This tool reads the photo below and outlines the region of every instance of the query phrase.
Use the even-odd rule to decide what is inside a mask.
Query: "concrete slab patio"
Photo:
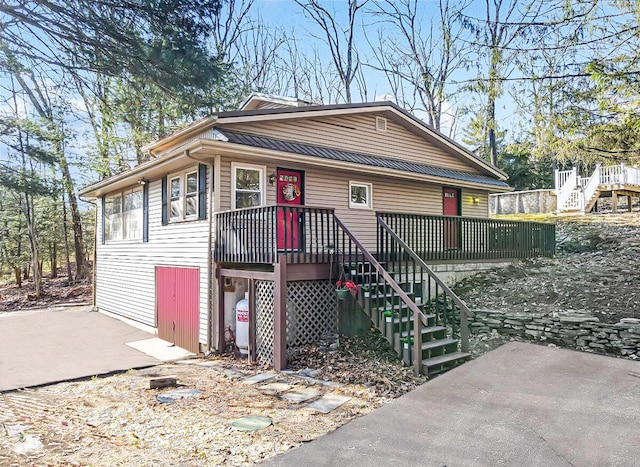
[[[327,435],[263,463],[270,466],[439,466],[638,466],[640,458],[640,363],[568,350],[514,342],[505,345],[433,380],[375,411],[350,423]]]
[[[51,309],[40,311],[24,311],[0,315],[0,391],[4,391],[136,368],[159,364],[159,360],[129,347],[125,343],[155,337],[150,334],[130,326],[116,319],[94,312],[87,312],[87,307],[72,309]]]

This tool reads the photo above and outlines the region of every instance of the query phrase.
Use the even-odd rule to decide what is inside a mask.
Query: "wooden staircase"
[[[394,247],[376,256],[369,252],[349,231],[336,216],[338,244],[336,248],[337,262],[340,268],[342,277],[353,281],[360,286],[355,300],[407,365],[412,365],[417,374],[434,375],[449,370],[468,359],[468,323],[469,309],[429,267],[424,261],[399,238],[382,219],[378,218],[379,226],[387,232]]]
[[[414,320],[408,305],[404,303],[402,299],[380,276],[369,261],[342,265],[345,275],[360,286],[356,299],[359,305],[407,365],[413,365],[414,330]],[[379,263],[423,313],[424,320],[420,329],[421,342],[420,349],[421,373],[432,375],[444,372],[467,360],[470,354],[459,350],[460,340],[450,337],[451,331],[444,321],[446,316],[450,315],[452,310],[442,310],[443,302],[436,297],[428,303],[423,303],[422,283],[406,279],[407,274],[388,270],[385,263]]]

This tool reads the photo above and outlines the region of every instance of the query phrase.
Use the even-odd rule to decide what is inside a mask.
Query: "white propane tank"
[[[248,354],[249,342],[249,307],[248,292],[245,292],[244,298],[236,303],[236,344],[241,354]]]

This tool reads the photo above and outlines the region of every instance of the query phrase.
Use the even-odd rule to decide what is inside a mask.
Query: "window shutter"
[[[102,225],[101,232],[101,244],[105,244],[105,215],[106,199],[104,195],[101,198],[101,227]]]
[[[199,164],[198,169],[198,219],[204,219],[207,217],[206,214],[207,208],[206,203],[207,181],[207,166],[204,164]]]
[[[167,180],[167,176],[164,176],[162,179],[162,225],[168,225],[168,193]]]
[[[143,242],[148,242],[149,218],[149,182],[147,181],[143,186],[143,191],[142,189],[143,195]]]

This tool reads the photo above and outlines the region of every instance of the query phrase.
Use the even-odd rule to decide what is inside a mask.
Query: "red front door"
[[[277,220],[278,250],[299,250],[301,243],[301,228],[302,214],[296,211],[295,206],[299,206],[303,205],[304,190],[304,172],[300,171],[285,169],[277,169],[277,205],[292,206],[292,209],[283,208],[279,208],[277,215]]]
[[[444,216],[460,216],[460,190],[455,188],[443,188],[443,212]],[[457,220],[449,219],[445,219],[443,233],[443,241],[445,249],[459,248],[459,233]]]

